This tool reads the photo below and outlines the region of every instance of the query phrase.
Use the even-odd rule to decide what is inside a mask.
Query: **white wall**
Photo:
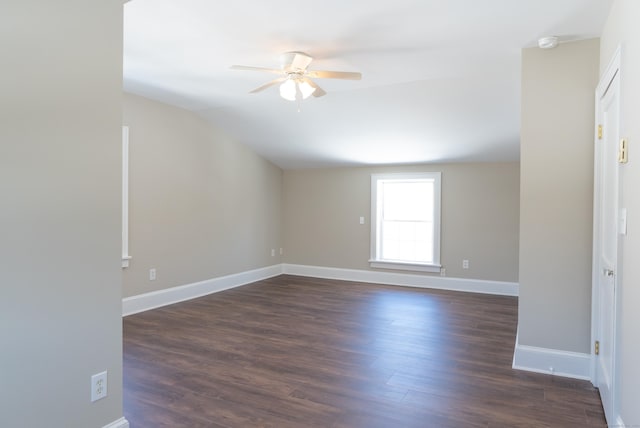
[[[3,2],[0,14],[0,198],[0,406],[0,424],[4,427],[54,427],[77,428],[101,427],[122,417],[121,275],[120,264],[120,168],[122,52],[122,3],[118,1],[82,0],[25,1]],[[95,403],[90,403],[90,375],[108,370],[108,397]]]
[[[282,170],[259,156],[249,148],[234,141],[192,112],[134,95],[125,93],[123,99],[123,122],[129,127],[130,167],[129,253],[132,257],[129,267],[124,270],[124,297],[132,296],[264,267],[280,263]],[[149,268],[156,268],[157,280],[149,281]],[[271,249],[276,249],[276,255],[271,257]]]
[[[591,271],[592,235],[594,91],[598,81],[599,39],[562,44],[554,50],[523,49],[522,66],[521,161],[519,344],[582,353],[590,353]]]
[[[449,277],[518,282],[519,163],[459,163],[455,164],[429,164],[406,166],[391,166],[290,170],[284,171],[283,200],[283,228],[285,247],[285,263],[327,267],[369,270],[370,247],[371,173],[431,171],[442,171],[442,224],[441,261]],[[462,269],[462,259],[470,260],[470,269]],[[365,225],[359,224],[359,216],[365,216]]]
[[[619,411],[621,419],[628,427],[640,425],[640,406],[638,406],[640,394],[640,335],[637,330],[640,325],[640,192],[638,188],[640,181],[640,123],[637,116],[640,112],[640,25],[640,2],[636,0],[615,0],[601,38],[601,54],[600,68],[602,72],[609,63],[617,47],[622,45],[623,53],[621,60],[621,136],[629,140],[629,163],[621,167],[621,188],[622,206],[627,208],[628,216],[628,235],[621,238],[622,262],[618,272],[619,286],[618,290],[620,303],[618,331],[619,335],[618,374],[617,380],[619,388]]]

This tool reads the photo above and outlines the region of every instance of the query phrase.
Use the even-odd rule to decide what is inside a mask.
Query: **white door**
[[[599,345],[599,355],[595,356],[595,383],[599,390],[607,420],[611,425],[616,419],[614,384],[615,380],[616,320],[616,296],[618,272],[618,248],[620,201],[618,190],[619,184],[619,161],[618,163],[620,81],[619,68],[610,73],[605,73],[596,96],[598,123],[601,127],[596,138],[596,156],[594,212],[594,268],[593,272],[594,300],[594,336]]]

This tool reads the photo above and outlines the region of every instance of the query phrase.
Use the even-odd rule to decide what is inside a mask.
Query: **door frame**
[[[618,75],[618,91],[619,115],[621,105],[620,98],[622,94],[621,87],[622,82],[621,65],[622,48],[620,45],[614,54],[612,59],[603,74],[595,91],[594,157],[594,180],[592,270],[592,305],[591,328],[591,381],[594,386],[598,386],[598,358],[595,353],[595,341],[599,339],[600,322],[599,279],[601,275],[600,268],[600,208],[602,197],[602,185],[601,187],[603,145],[599,144],[598,133],[598,125],[602,123],[600,112],[602,99],[608,90],[614,78]],[[619,289],[621,285],[619,272],[615,272],[614,281],[615,286],[613,314],[613,333],[611,354],[612,358],[611,389],[611,417],[615,419],[607,422],[613,424],[617,416],[617,397],[618,399],[616,362],[617,356],[618,340],[617,327],[618,323]],[[618,250],[616,264],[620,268],[621,254]],[[620,177],[617,173],[617,187],[620,188]],[[618,127],[620,130],[620,120],[618,120]]]

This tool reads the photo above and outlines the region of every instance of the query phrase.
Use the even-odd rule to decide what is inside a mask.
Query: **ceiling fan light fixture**
[[[303,99],[307,99],[310,96],[315,92],[316,88],[312,87],[309,83],[305,81],[300,81],[302,82],[298,82],[298,87],[300,90]]]
[[[281,84],[279,88],[280,96],[286,100],[292,101],[296,101],[296,82],[291,79],[287,79]]]
[[[298,100],[298,92],[300,92],[300,96],[302,99],[306,99],[314,93],[316,89],[307,82],[299,78],[294,78],[290,77],[281,84],[279,88],[280,94],[285,100],[294,101]]]

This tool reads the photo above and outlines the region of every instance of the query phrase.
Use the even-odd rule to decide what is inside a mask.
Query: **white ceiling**
[[[539,36],[556,35],[565,42],[599,36],[612,0],[393,0],[296,2],[277,0],[134,0],[125,4],[124,41],[124,90],[192,110],[282,168],[301,168],[322,166],[473,161],[510,161],[519,159],[520,98],[520,49],[535,46]],[[328,95],[304,100],[301,105],[279,98],[277,85],[255,95],[247,92],[276,77],[267,73],[230,70],[232,64],[279,68],[279,54],[289,51],[304,51],[315,58],[308,69],[362,72],[362,81],[315,79]]]

